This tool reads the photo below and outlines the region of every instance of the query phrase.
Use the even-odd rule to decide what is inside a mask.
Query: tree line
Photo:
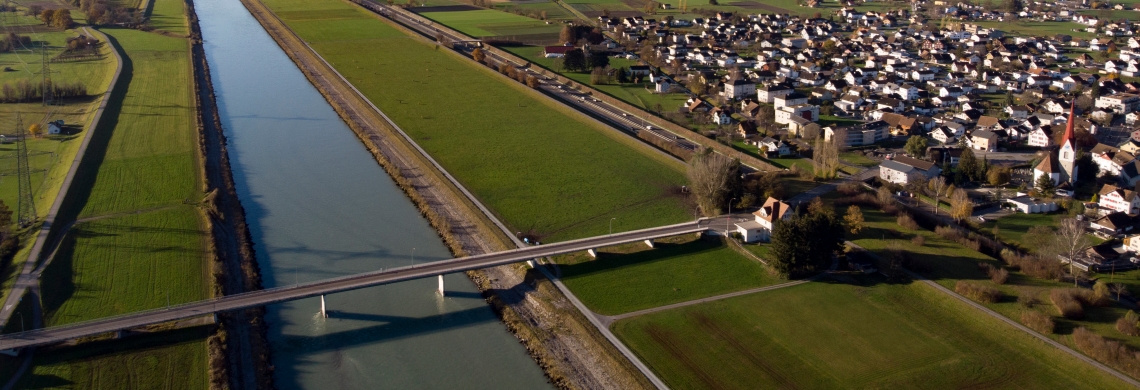
[[[18,35],[14,33],[10,33],[2,39],[0,39],[0,52],[8,52],[19,49],[30,49],[32,42],[31,37]]]
[[[44,90],[44,83],[40,82],[32,82],[26,78],[12,82],[7,82],[0,86],[0,102],[7,103],[17,103],[30,102],[42,99]],[[89,94],[84,84],[78,81],[69,83],[54,83],[49,80],[46,84],[52,90],[52,95],[56,98],[67,98],[84,97]]]
[[[137,26],[143,23],[143,15],[134,8],[129,8],[110,3],[108,0],[67,0],[70,4],[77,7],[87,15],[87,19],[91,24],[106,25],[112,25],[121,24],[129,26]]]

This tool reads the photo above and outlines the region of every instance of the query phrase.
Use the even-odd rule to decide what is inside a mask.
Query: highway
[[[454,259],[353,275],[291,286],[263,290],[128,314],[91,321],[4,335],[0,335],[0,350],[22,348],[52,344],[68,340],[216,313],[260,306],[275,303],[440,275],[515,263],[533,259],[646,240],[706,231],[716,219],[701,219],[696,221],[544,245],[534,246],[495,253]]]
[[[695,151],[699,148],[698,144],[655,126],[649,121],[600,100],[574,90],[571,86],[559,82],[556,78],[547,76],[533,69],[526,64],[518,64],[490,51],[484,50],[485,56],[499,63],[509,63],[517,69],[537,78],[540,82],[539,89],[581,111],[608,122],[616,128],[633,135],[646,131],[685,150]],[[436,39],[440,36],[451,42],[473,42],[478,40],[446,29],[437,28],[432,21],[391,6],[366,0],[352,0],[357,4],[416,31],[425,36]],[[470,54],[474,47],[466,46],[459,49],[466,54]]]

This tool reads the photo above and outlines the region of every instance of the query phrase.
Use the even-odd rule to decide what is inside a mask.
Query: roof
[[[935,166],[935,163],[904,156],[899,156],[895,158],[894,157],[894,161],[926,171],[929,170]]]
[[[997,135],[993,131],[978,129],[980,130],[976,130],[972,133],[972,137],[983,138],[991,141],[995,141],[998,139]]]
[[[761,208],[753,214],[759,218],[766,221],[772,222],[781,218],[790,211],[791,206],[773,197],[769,197]]]
[[[885,160],[880,164],[880,168],[885,168],[905,173],[909,173],[915,170],[915,168],[909,165],[904,164],[893,160]]]
[[[995,117],[983,115],[984,116],[979,117],[977,123],[977,127],[991,127],[999,124],[999,119]]]
[[[1060,172],[1060,168],[1051,153],[1046,155],[1040,163],[1034,168],[1035,170],[1050,174]]]
[[[564,54],[571,50],[577,49],[573,46],[547,46],[543,49],[545,53],[551,53]]]
[[[1131,190],[1118,187],[1114,185],[1110,184],[1105,184],[1101,189],[1098,194],[1103,197],[1108,194],[1115,192],[1123,199],[1127,201],[1128,200],[1136,196],[1135,192]]]
[[[1131,225],[1133,221],[1127,214],[1120,212],[1115,212],[1106,215],[1094,221],[1094,224],[1115,230],[1124,228]]]
[[[749,230],[760,229],[764,227],[757,221],[752,220],[752,221],[742,222],[734,224],[739,228]]]
[[[1061,142],[1062,147],[1067,144],[1071,147],[1075,147],[1075,144],[1072,144],[1074,138],[1074,134],[1075,103],[1075,99],[1070,109],[1069,118],[1066,129]]]

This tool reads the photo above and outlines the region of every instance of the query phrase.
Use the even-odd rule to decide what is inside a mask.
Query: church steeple
[[[1058,162],[1061,168],[1061,181],[1075,182],[1078,173],[1075,165],[1076,153],[1076,149],[1074,141],[1075,109],[1075,98],[1071,107],[1065,132],[1062,138],[1060,148],[1058,151]]]

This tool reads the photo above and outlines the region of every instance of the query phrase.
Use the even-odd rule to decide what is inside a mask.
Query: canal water
[[[196,0],[196,5],[240,199],[246,211],[265,287],[283,286],[350,274],[451,258],[438,236],[316,90],[238,0]],[[468,278],[461,274],[445,276],[447,297],[436,296],[437,279],[433,278],[336,294],[326,297],[330,318],[321,318],[319,299],[311,298],[270,306],[267,313],[277,386],[284,389],[482,389],[533,389],[550,387],[540,369],[513,336],[507,332]]]

